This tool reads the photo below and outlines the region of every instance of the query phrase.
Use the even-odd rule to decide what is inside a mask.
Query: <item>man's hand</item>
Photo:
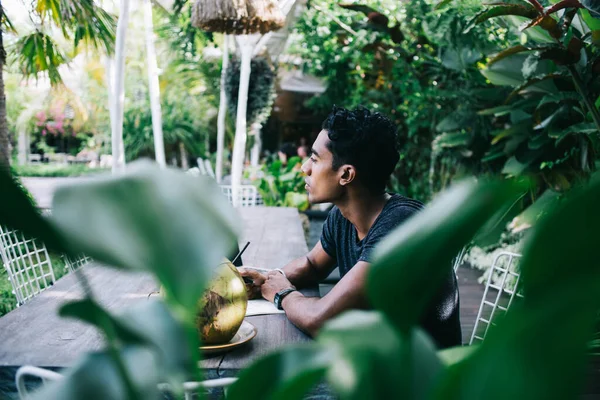
[[[280,291],[287,288],[294,287],[290,282],[281,272],[277,271],[269,271],[267,279],[261,287],[262,297],[273,303],[275,294]]]
[[[255,269],[251,268],[246,268],[242,267],[237,269],[243,278],[245,277],[251,279],[252,283],[246,283],[246,288],[248,299],[257,299],[261,298],[261,288],[267,279],[267,275],[259,272]]]

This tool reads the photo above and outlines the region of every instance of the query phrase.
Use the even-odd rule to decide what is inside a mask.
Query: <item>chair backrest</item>
[[[519,292],[519,286],[520,273],[516,270],[521,254],[509,252],[500,252],[494,259],[486,285],[472,334],[470,344],[474,343],[477,341],[483,341],[491,325],[495,325],[494,319],[503,316],[512,304],[515,297],[520,298],[524,297]]]
[[[238,192],[237,196],[238,200],[237,205],[239,207],[253,207],[258,205],[258,195],[256,187],[251,185],[240,185],[238,188]],[[230,203],[233,204],[232,185],[220,185],[222,191],[225,195]]]
[[[205,162],[205,167],[207,174],[213,178],[216,178],[215,172],[209,159],[206,159]]]
[[[456,273],[459,267],[462,263],[465,255],[467,251],[467,246],[463,247],[454,259],[453,262],[453,269],[455,273]]]
[[[0,254],[19,305],[23,304],[40,293],[55,282],[55,277],[51,261],[46,248],[44,244],[34,239],[28,238],[19,231],[9,229],[4,226],[0,226]]]
[[[56,381],[63,378],[62,374],[47,369],[31,366],[22,366],[17,371],[15,380],[20,400],[30,400],[31,394],[26,385],[26,377],[31,377],[41,379],[44,384],[48,381]],[[183,388],[185,400],[189,400],[197,398],[195,395],[200,388],[208,389],[219,388],[226,388],[238,380],[234,377],[228,378],[220,378],[196,382],[192,381],[183,383]],[[163,392],[171,392],[171,387],[169,384],[163,383],[158,385],[158,389]]]
[[[78,269],[87,264],[91,261],[91,258],[83,253],[79,253],[76,257],[72,257],[65,255],[63,255],[63,259],[65,260],[65,264],[69,272],[73,272]]]
[[[26,377],[33,377],[39,379],[41,379],[44,384],[48,381],[56,381],[61,379],[64,377],[61,374],[50,370],[32,366],[21,366],[17,371],[15,379],[16,385],[18,391],[19,399],[24,400],[28,400],[32,397],[26,384]]]
[[[199,157],[200,158],[197,158],[198,169],[199,169],[201,175],[207,175],[206,166],[203,159]]]

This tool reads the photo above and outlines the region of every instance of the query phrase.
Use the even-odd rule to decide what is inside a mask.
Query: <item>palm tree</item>
[[[10,154],[7,147],[9,143],[3,74],[6,61],[6,54],[3,44],[3,35],[8,32],[17,35],[17,40],[12,51],[15,56],[17,67],[25,77],[35,76],[43,72],[47,73],[51,85],[61,84],[62,79],[58,70],[59,66],[69,61],[51,36],[46,33],[46,29],[51,27],[58,28],[66,39],[72,40],[75,53],[83,48],[93,47],[110,54],[114,51],[116,18],[97,5],[94,0],[70,0],[66,1],[46,0],[37,0],[34,5],[30,8],[31,20],[36,22],[35,30],[31,33],[19,36],[5,14],[0,2],[0,169],[8,171],[10,164]]]

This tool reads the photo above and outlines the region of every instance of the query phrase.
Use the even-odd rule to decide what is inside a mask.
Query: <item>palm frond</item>
[[[4,32],[10,32],[16,34],[17,34],[16,28],[14,26],[6,14],[4,7],[0,4],[0,29]]]
[[[80,0],[76,6],[72,18],[73,30],[75,34],[74,41],[76,47],[81,41],[96,48],[103,48],[109,56],[114,52],[114,48],[116,36],[116,31],[117,21],[116,17],[110,14],[103,9],[95,5],[93,0]]]
[[[55,25],[61,29],[64,36],[70,38],[73,36],[75,48],[82,42],[95,48],[99,49],[103,49],[109,54],[113,54],[116,34],[116,17],[110,14],[100,7],[96,5],[93,0],[37,0],[36,10],[43,20],[48,19]]]
[[[38,31],[22,37],[16,44],[17,50],[17,60],[18,66],[24,76],[28,77],[35,76],[42,72],[47,72],[52,85],[63,82],[58,70],[59,66],[67,62],[67,59],[58,46],[51,37],[42,32]]]

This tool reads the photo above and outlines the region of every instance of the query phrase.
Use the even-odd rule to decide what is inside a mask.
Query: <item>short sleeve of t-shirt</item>
[[[320,241],[324,250],[327,254],[333,258],[337,259],[336,242],[335,234],[336,232],[336,226],[339,220],[339,216],[340,212],[338,208],[334,207],[329,213],[323,226],[321,237]]]
[[[342,215],[340,210],[336,206],[331,210],[323,226],[321,237],[321,243],[324,250],[328,255],[335,259],[342,276],[346,273],[359,261],[372,262],[373,251],[377,245],[384,237],[423,207],[422,203],[416,200],[410,199],[397,194],[393,194],[372,226],[367,234],[362,240],[358,240],[356,228]]]

